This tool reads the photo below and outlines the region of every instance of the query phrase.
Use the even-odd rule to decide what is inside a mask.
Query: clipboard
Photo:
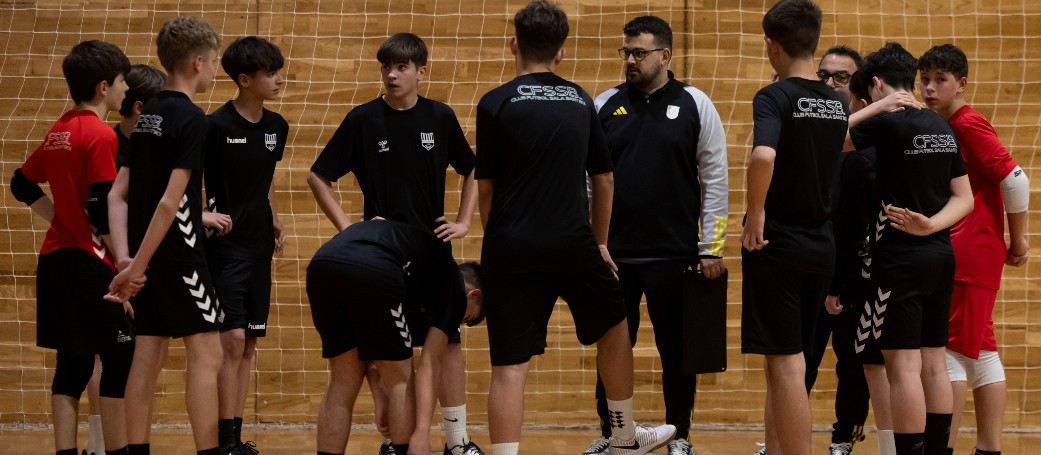
[[[727,368],[726,333],[726,311],[728,271],[724,270],[722,274],[715,279],[708,279],[695,267],[689,266],[682,277],[683,321],[682,352],[683,357],[682,374],[691,376],[697,374],[725,372]]]

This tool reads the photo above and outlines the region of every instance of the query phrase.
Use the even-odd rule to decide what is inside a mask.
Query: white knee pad
[[[951,382],[966,381],[970,389],[974,389],[995,383],[1006,381],[1004,370],[997,351],[980,351],[979,359],[972,359],[958,353],[947,350],[947,366]]]

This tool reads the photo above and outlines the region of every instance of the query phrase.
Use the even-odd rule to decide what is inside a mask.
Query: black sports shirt
[[[478,152],[476,178],[493,180],[493,192],[490,213],[481,215],[487,217],[482,253],[482,265],[487,271],[506,270],[517,272],[577,270],[594,267],[602,260],[589,224],[589,210],[586,189],[586,174],[595,175],[613,171],[605,137],[591,98],[578,86],[552,73],[535,73],[520,76],[484,95],[478,105],[477,120],[477,136]]]
[[[154,213],[167,187],[173,169],[190,169],[192,173],[172,223],[152,259],[152,263],[201,263],[205,261],[202,242],[205,236],[201,218],[202,205],[201,201],[203,156],[208,126],[207,116],[184,93],[165,90],[158,94],[145,106],[131,135],[132,148],[125,166],[131,169],[128,193],[128,242],[131,256],[135,256]]]
[[[270,203],[268,197],[276,163],[282,159],[288,133],[288,123],[277,113],[264,109],[260,121],[255,123],[243,118],[230,101],[210,114],[210,129],[205,161],[205,183],[208,210],[231,215],[233,228],[227,235],[210,237],[206,244],[207,253],[213,259],[270,260],[274,250],[274,236]]]
[[[125,165],[127,161],[131,146],[131,142],[130,138],[124,135],[118,124],[112,128],[115,130],[118,141],[118,146],[116,158],[116,168],[118,173],[119,168]]]
[[[437,225],[434,220],[444,215],[445,173],[449,165],[460,175],[469,175],[474,169],[474,155],[451,108],[442,103],[420,97],[417,104],[409,110],[398,111],[388,106],[383,99],[377,99],[357,107],[348,114],[313,165],[311,171],[333,182],[350,172],[355,174],[364,197],[364,219],[370,219],[376,216],[434,229]]]
[[[874,209],[878,210],[872,251],[875,256],[891,251],[915,249],[953,255],[948,228],[927,236],[915,236],[889,227],[889,221],[884,215],[884,207],[891,205],[907,209],[932,217],[945,206],[951,195],[950,180],[968,174],[956,137],[944,117],[928,109],[908,109],[902,112],[879,115],[866,120],[849,131],[855,148],[874,146],[877,150],[877,202]]]

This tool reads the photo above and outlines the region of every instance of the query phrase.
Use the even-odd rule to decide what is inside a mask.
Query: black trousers
[[[678,261],[658,261],[641,264],[629,264],[619,263],[619,278],[626,305],[630,340],[635,346],[640,322],[640,305],[642,296],[646,295],[648,312],[652,323],[656,344],[662,363],[662,385],[665,407],[665,423],[673,425],[677,428],[676,438],[688,438],[696,390],[696,377],[682,374],[682,275],[691,261]],[[603,384],[598,374],[596,389],[597,411],[600,416],[602,435],[610,438],[610,426],[607,419],[607,405]]]
[[[830,337],[837,360],[835,368],[838,381],[835,402],[836,421],[833,425],[832,443],[854,443],[864,440],[863,426],[869,411],[869,392],[862,365],[857,359],[854,348],[854,341],[858,319],[867,296],[864,292],[870,292],[870,282],[866,280],[855,280],[840,297],[844,310],[838,315],[830,315],[822,305],[814,334],[814,342],[812,348],[806,351],[806,387],[808,394],[817,379],[818,370]]]

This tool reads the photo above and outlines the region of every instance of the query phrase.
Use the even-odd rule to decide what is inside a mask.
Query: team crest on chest
[[[669,119],[675,119],[679,116],[680,106],[670,105],[667,108],[666,113],[666,117]]]
[[[277,141],[277,133],[269,134],[265,133],[265,145],[268,150],[272,151],[275,149]]]
[[[434,146],[434,133],[421,133],[421,144],[427,151],[431,150]]]

